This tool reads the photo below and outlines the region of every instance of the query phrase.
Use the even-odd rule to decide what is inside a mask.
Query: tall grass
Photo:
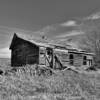
[[[100,93],[100,90],[97,90],[95,84],[98,79],[98,83],[100,83],[100,78],[98,74],[95,78],[97,77],[97,80],[93,78],[88,75],[84,74],[80,74],[70,70],[60,71],[56,72],[51,75],[46,76],[45,71],[42,75],[41,73],[41,68],[39,69],[37,70],[37,66],[35,65],[32,66],[28,65],[24,67],[26,68],[19,68],[17,71],[17,72],[10,71],[5,75],[0,76],[0,100],[28,100],[26,99],[33,100],[76,100],[91,100],[91,98],[95,98],[95,97],[99,98]],[[40,71],[39,73],[39,71],[38,70],[40,70]]]

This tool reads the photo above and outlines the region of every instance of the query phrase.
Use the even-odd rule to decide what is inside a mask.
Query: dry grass
[[[38,73],[35,72],[35,67],[37,66],[31,66],[27,65],[24,71],[23,69],[22,69],[15,73],[16,72],[9,72],[9,73],[5,75],[1,75],[0,78],[0,100],[37,100],[99,100],[100,98],[100,74],[80,74],[76,72],[69,70],[55,72],[52,76],[46,76],[46,74],[45,74],[38,76]]]

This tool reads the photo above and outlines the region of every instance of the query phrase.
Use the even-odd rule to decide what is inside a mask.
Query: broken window
[[[83,65],[87,65],[87,56],[83,56]]]
[[[72,54],[69,55],[70,64],[73,65],[74,63],[74,55]]]

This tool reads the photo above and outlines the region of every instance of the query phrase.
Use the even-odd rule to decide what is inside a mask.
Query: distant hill
[[[10,58],[0,58],[0,66],[9,66],[10,64]]]

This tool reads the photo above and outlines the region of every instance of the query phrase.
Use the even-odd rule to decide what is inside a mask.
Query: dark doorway
[[[46,50],[46,54],[47,60],[51,68],[53,68],[53,52],[52,48],[47,48]]]

